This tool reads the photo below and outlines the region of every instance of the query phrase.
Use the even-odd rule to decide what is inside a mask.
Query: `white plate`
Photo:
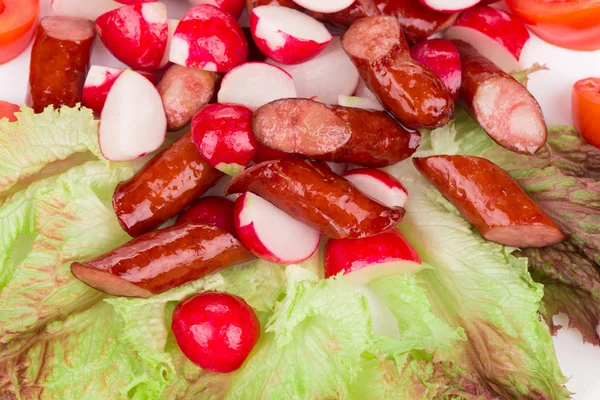
[[[531,77],[529,88],[541,105],[549,125],[572,125],[571,114],[571,91],[573,83],[579,79],[592,76],[600,76],[600,51],[586,53],[566,50],[547,44],[534,36],[534,44],[525,59],[526,65],[531,65],[535,63],[545,64],[550,70],[536,73]],[[554,339],[557,355],[564,374],[571,379],[566,386],[572,391],[576,400],[600,400],[600,348],[582,344],[580,332],[572,329],[562,328]],[[6,65],[0,66],[0,99],[23,105],[26,94],[29,66],[29,50],[19,57]],[[121,63],[112,57],[100,42],[96,41],[91,63],[108,66],[123,67]],[[187,0],[163,0],[168,5],[169,17],[179,19],[189,7]],[[49,0],[41,0],[42,8],[42,15],[49,15]],[[565,326],[568,319],[564,316],[555,316],[555,320]]]

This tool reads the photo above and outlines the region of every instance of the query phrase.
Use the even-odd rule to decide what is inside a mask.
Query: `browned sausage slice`
[[[310,160],[288,159],[263,162],[248,169],[233,178],[226,190],[227,194],[249,192],[259,195],[293,217],[319,230],[331,238],[359,238],[372,236],[394,228],[402,219],[405,213],[403,208],[388,208],[366,196],[347,181],[324,166]]]
[[[504,72],[491,61],[480,54],[470,45],[462,41],[455,42],[460,54],[463,68],[460,94],[471,116],[479,123],[492,139],[502,146],[512,151],[525,154],[534,154],[545,145],[547,138],[547,130],[541,108],[535,99],[528,90],[511,76]]]
[[[148,233],[133,240],[126,244],[88,262],[72,264],[71,269],[74,275],[85,283],[97,289],[112,295],[146,298],[203,277],[233,265],[251,260],[255,257],[244,248],[236,238],[222,229],[191,221],[164,229]]]
[[[420,144],[420,132],[408,130],[398,123],[385,112],[359,109],[334,105],[328,105],[308,99],[280,99],[264,105],[254,113],[254,133],[258,141],[266,146],[279,151],[298,154],[315,159],[336,162],[348,162],[373,167],[382,167],[391,165],[410,157]]]
[[[201,156],[193,143],[191,134],[189,131],[169,147],[157,155],[140,170],[134,177],[118,186],[113,196],[113,206],[122,227],[130,235],[134,237],[148,232],[181,213],[187,206],[202,195],[222,177],[223,173],[210,166]]]
[[[78,18],[59,16],[45,17],[40,22],[32,49],[30,66],[29,90],[26,103],[37,112],[42,112],[47,106],[52,105],[57,108],[64,105],[72,107],[81,102],[83,87],[89,66],[91,51],[95,35],[95,28],[92,21]]]
[[[523,247],[541,247],[557,243],[564,239],[564,235],[554,221],[525,193],[508,173],[490,161],[479,157],[441,155],[413,159],[415,165],[434,185],[486,239],[508,246]]]

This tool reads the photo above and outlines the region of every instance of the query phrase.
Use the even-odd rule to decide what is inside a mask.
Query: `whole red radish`
[[[203,4],[206,4],[215,6],[230,14],[234,19],[238,20],[242,13],[246,4],[246,0],[189,0],[190,3],[195,6]]]
[[[210,104],[201,109],[194,117],[192,121],[192,130],[193,140],[198,150],[211,166],[229,175],[235,175],[243,170],[253,159],[257,144],[252,129],[253,111],[243,106],[232,104]]]
[[[194,7],[187,12],[177,27],[171,44],[170,61],[187,67],[203,69],[214,72],[225,72],[246,61],[248,52],[248,45],[245,37],[240,27],[234,18],[226,12],[212,5],[203,4]]]
[[[260,333],[260,324],[252,308],[241,298],[230,294],[213,292],[204,292],[189,298],[178,304],[174,310],[171,327],[175,338],[180,349],[192,362],[204,369],[215,372],[226,373],[234,371],[241,367],[259,339]]]
[[[460,55],[455,45],[450,40],[436,38],[423,41],[413,45],[410,49],[410,53],[412,58],[431,69],[440,79],[448,89],[455,100],[458,99],[462,76],[462,69]]]
[[[9,102],[3,101],[0,100],[0,119],[7,118],[9,122],[13,122],[17,120],[16,116],[14,114],[15,112],[19,112],[21,108],[17,105]]]
[[[234,235],[236,235],[234,219],[234,203],[226,198],[214,196],[200,198],[190,205],[188,209],[181,214],[177,219],[176,223],[182,223],[186,221],[194,221],[201,222],[207,225],[214,226],[225,230]]]
[[[160,68],[168,44],[168,26],[166,6],[161,3],[145,3],[121,7],[115,10],[107,12],[96,19],[96,27],[99,37],[110,52],[118,59],[132,68],[149,71],[153,71]]]

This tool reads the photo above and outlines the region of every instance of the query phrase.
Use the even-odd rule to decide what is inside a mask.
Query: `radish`
[[[247,60],[248,44],[240,27],[232,16],[226,12],[212,5],[204,4],[193,7],[188,11],[180,22],[175,32],[171,46],[170,61],[183,66],[202,69],[213,72],[226,72]]]
[[[255,155],[253,159],[254,162],[257,163],[274,160],[294,158],[299,157],[295,154],[291,153],[287,153],[276,150],[263,145],[258,141],[257,144]]]
[[[332,13],[336,12],[341,11],[351,6],[354,0],[292,0],[297,4],[302,7],[306,9],[314,12],[327,13]]]
[[[54,15],[58,15],[75,17],[89,19],[93,21],[103,14],[116,9],[123,5],[112,0],[89,0],[85,1],[77,0],[52,0],[50,4],[51,13]]]
[[[132,5],[146,3],[156,2],[159,0],[115,0],[118,2],[125,5]]]
[[[348,169],[348,165],[347,163],[343,163],[325,162],[327,166],[328,166],[330,170],[339,175],[343,175],[347,170]]]
[[[452,13],[468,9],[478,4],[482,0],[420,0],[420,2],[431,9],[435,11],[447,13]]]
[[[243,170],[252,160],[255,153],[257,142],[253,135],[252,126],[253,111],[243,106],[232,104],[211,104],[201,109],[194,117],[192,121],[192,130],[193,140],[199,152],[211,166],[229,175],[234,176]]]
[[[466,41],[484,56],[488,58],[505,71],[510,72],[524,69],[522,62],[526,57],[521,56],[527,51],[526,47],[530,40],[530,35],[523,23],[512,15],[504,11],[487,6],[478,6],[461,14],[450,28],[445,32],[445,37],[449,39]]]
[[[217,7],[230,14],[234,19],[238,20],[242,14],[243,11],[246,5],[246,0],[188,0],[191,5],[195,6],[205,4],[212,5]]]
[[[112,161],[126,161],[136,159],[159,148],[164,141],[166,132],[167,122],[160,95],[152,83],[140,74],[130,70],[125,70],[118,78],[112,87],[109,93],[101,115],[99,134],[99,142],[101,151],[105,158]]]
[[[240,240],[245,247],[258,257],[274,263],[285,264],[291,264],[301,262],[311,257],[318,248],[321,236],[319,231],[300,222],[262,198],[250,192],[246,192],[236,199],[234,210],[235,226]]]
[[[416,44],[410,48],[410,53],[412,58],[431,69],[440,79],[449,90],[455,101],[458,99],[462,76],[462,67],[459,53],[456,47],[450,40],[436,38],[423,41]]]
[[[359,80],[358,84],[354,93],[354,96],[362,98],[365,98],[373,100],[379,103],[379,101],[375,95],[366,85],[362,79],[359,79]]]
[[[392,230],[375,236],[359,239],[331,239],[325,244],[324,271],[325,279],[343,272],[344,279],[355,285],[364,285],[383,276],[405,274],[419,269],[422,263],[418,254],[401,233],[396,230]]]
[[[392,208],[404,206],[408,197],[408,193],[402,184],[395,178],[389,174],[380,170],[372,168],[358,168],[347,172],[342,176],[366,195],[386,206]]]
[[[277,6],[260,6],[253,9],[250,18],[250,27],[254,41],[259,49],[268,57],[282,64],[296,64],[305,62],[317,56],[331,42],[332,37],[324,24],[301,12],[290,8]]]
[[[296,65],[284,65],[271,60],[266,61],[269,63],[280,67],[286,71],[293,77],[298,96],[304,98],[310,98],[314,96],[318,96],[322,102],[329,104],[338,104],[338,95],[352,95],[356,89],[359,81],[359,75],[357,70],[344,51],[341,46],[340,39],[338,36],[334,36],[332,40],[322,53],[310,61]]]
[[[377,100],[365,97],[349,96],[343,95],[338,96],[338,104],[342,106],[349,107],[359,108],[364,109],[369,109],[383,111],[384,109],[383,107]]]
[[[188,209],[181,214],[177,219],[176,223],[182,223],[188,221],[195,221],[223,229],[236,236],[234,217],[234,203],[227,198],[214,196],[208,197],[202,197],[190,205]]]
[[[145,3],[136,5],[124,6],[115,10],[107,12],[96,19],[96,27],[99,37],[110,52],[118,59],[132,68],[141,70],[152,71],[160,69],[162,60],[166,50],[168,39],[168,25],[166,7],[163,3]]]
[[[174,34],[178,25],[180,21],[174,19],[170,19],[167,21],[168,29],[168,33],[167,42],[164,53],[159,66],[159,69],[163,69],[170,64],[169,56],[170,58],[170,51]]]
[[[240,65],[234,68],[226,74],[222,81],[218,96],[218,103],[231,103],[244,105],[254,111],[263,105],[277,99],[297,97],[293,79],[287,72],[280,68],[266,63],[256,62],[251,62]]]

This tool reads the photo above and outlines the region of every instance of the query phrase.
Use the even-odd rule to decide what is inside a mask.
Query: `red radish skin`
[[[414,45],[410,49],[410,53],[412,58],[431,69],[440,79],[448,89],[456,102],[460,89],[462,74],[460,55],[455,45],[450,40],[436,38],[420,42]]]
[[[226,72],[246,61],[248,53],[248,44],[240,27],[234,18],[226,12],[212,5],[205,4],[194,7],[188,11],[178,25],[171,45],[170,60],[174,63],[188,67],[202,69],[213,72]]]
[[[178,304],[174,311],[171,327],[178,345],[184,354],[195,364],[206,370],[222,373],[229,373],[240,368],[258,341],[260,334],[260,324],[256,315],[253,310],[242,298],[225,293],[209,292],[204,292],[187,299]]]
[[[273,6],[261,6],[253,9],[250,18],[250,27],[254,41],[261,52],[274,61],[284,64],[299,64],[314,58],[325,49],[332,39],[331,35],[322,23],[307,15],[297,10],[285,7]]]
[[[240,105],[230,104],[210,104],[199,111],[192,121],[192,133],[195,146],[211,166],[229,175],[234,176],[243,170],[253,159],[257,143],[252,130],[252,121],[253,115],[252,110]]]
[[[298,156],[292,153],[288,153],[276,150],[263,145],[258,141],[257,144],[255,155],[253,159],[254,163],[260,163],[266,161],[278,160],[285,159],[297,158]]]
[[[119,3],[126,5],[131,5],[156,2],[159,0],[115,0]]]
[[[16,118],[15,113],[20,111],[20,107],[17,105],[9,102],[3,101],[0,100],[0,119],[7,118],[9,122],[13,122],[17,121],[17,116]]]
[[[204,223],[204,224],[220,228],[236,236],[234,217],[234,203],[224,197],[211,196],[204,197],[192,203],[188,209],[178,217],[176,223],[182,223],[188,221],[194,221]]]
[[[404,206],[408,198],[408,193],[404,186],[395,178],[391,175],[383,171],[372,168],[358,168],[347,172],[342,176],[366,195],[386,206],[391,208]]]
[[[217,7],[230,14],[234,19],[238,20],[240,17],[244,9],[246,4],[245,0],[189,0],[190,4],[194,6],[205,4],[212,5]]]
[[[288,265],[305,261],[315,253],[319,246],[321,235],[319,231],[306,225],[287,214],[269,202],[250,192],[245,192],[236,199],[234,209],[234,218],[237,235],[244,247],[259,258],[275,263]]]
[[[325,279],[343,273],[346,280],[358,285],[363,285],[383,276],[396,275],[414,271],[420,268],[422,262],[418,254],[402,234],[395,229],[372,237],[353,240],[349,239],[330,239],[325,246],[324,267]]]
[[[521,62],[523,52],[527,51],[526,46],[529,42],[530,35],[523,22],[509,13],[489,6],[478,6],[460,14],[456,21],[445,33],[446,38],[454,40],[461,40],[468,43],[484,56],[492,61],[506,72],[516,71],[524,68]]]
[[[452,13],[468,9],[478,4],[482,0],[420,0],[421,3],[435,11],[446,13]]]
[[[168,25],[166,7],[163,3],[145,3],[134,5],[125,6],[106,13],[96,19],[96,27],[99,37],[110,52],[118,59],[132,68],[149,71],[159,70],[166,50],[168,39]]]

